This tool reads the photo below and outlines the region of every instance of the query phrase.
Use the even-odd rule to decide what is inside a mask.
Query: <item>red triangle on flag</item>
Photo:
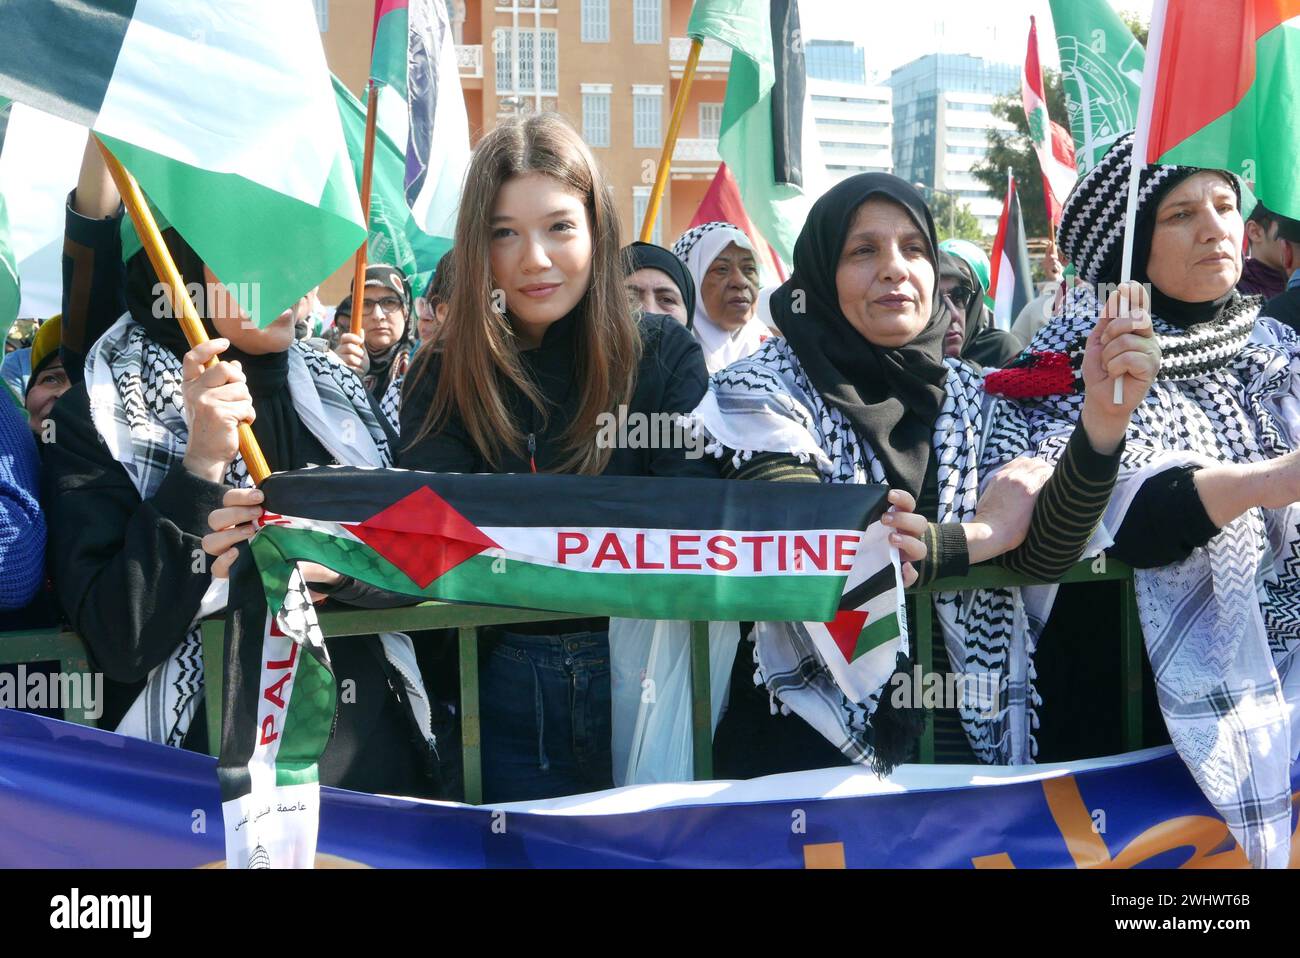
[[[824,624],[833,640],[842,653],[846,661],[852,663],[859,638],[869,615],[866,611],[856,610],[839,610],[832,621]]]
[[[404,573],[422,589],[451,569],[477,554],[499,546],[431,489],[422,487],[368,519],[358,524],[344,524],[344,528],[351,532]]]

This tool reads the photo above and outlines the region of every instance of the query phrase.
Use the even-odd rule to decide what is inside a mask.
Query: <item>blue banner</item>
[[[322,788],[318,865],[390,867],[705,867],[762,868],[849,867],[1050,868],[1101,867],[1245,867],[1245,857],[1175,754],[1168,748],[1066,765],[1003,769],[965,766],[904,766],[887,782],[857,768],[829,769],[741,782],[706,782],[634,787],[543,802],[489,808],[391,798]],[[222,818],[214,759],[35,715],[0,709],[0,867],[190,867],[224,865]],[[1293,841],[1292,867],[1300,867],[1300,841]],[[1293,793],[1300,789],[1299,762],[1292,770]]]

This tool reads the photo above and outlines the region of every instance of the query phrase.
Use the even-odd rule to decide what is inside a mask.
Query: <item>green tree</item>
[[[950,194],[927,188],[923,190],[932,214],[940,241],[952,238],[966,239],[978,243],[985,243],[987,239],[980,226],[979,221],[966,204],[958,201]]]
[[[1007,170],[1009,166],[1016,180],[1027,237],[1048,237],[1049,231],[1041,169],[1031,142],[1021,96],[1018,92],[998,97],[990,109],[995,117],[1013,125],[1014,131],[988,130],[988,154],[970,171],[1000,200],[1005,199],[1007,188]],[[1049,115],[1056,123],[1066,126],[1068,122],[1064,92],[1059,71],[1044,70],[1044,81]]]
[[[1141,45],[1146,48],[1148,39],[1148,24],[1136,12],[1128,11],[1123,11],[1118,14],[1120,18],[1130,30]]]

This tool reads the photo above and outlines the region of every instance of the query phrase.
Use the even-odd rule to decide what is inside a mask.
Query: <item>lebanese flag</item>
[[[1074,185],[1076,178],[1075,155],[1071,133],[1049,118],[1044,84],[1039,57],[1035,17],[1031,16],[1027,53],[1022,81],[1022,101],[1029,128],[1030,138],[1039,159],[1043,177],[1044,195],[1050,222],[1054,226],[1059,223],[1064,202]]]
[[[760,273],[761,285],[766,286],[778,284],[787,278],[787,273],[779,257],[767,242],[749,217],[743,204],[737,184],[725,162],[719,164],[718,170],[687,229],[710,222],[720,221],[732,223],[741,229],[749,238],[756,252]]]
[[[0,5],[0,95],[93,130],[133,176],[165,220],[177,229],[259,325],[265,326],[348,259],[366,235],[317,24],[310,3],[225,0],[219,4],[194,0],[48,0]]]
[[[1033,298],[1033,285],[1022,214],[1014,177],[1008,174],[1008,187],[991,256],[991,282],[994,305],[993,313],[996,328],[1008,330],[1020,312]]]
[[[444,0],[376,0],[370,78],[378,85],[377,125],[405,155],[404,187],[406,202],[417,224],[428,236],[439,238],[442,250],[450,246],[459,205],[461,187],[470,154],[468,124],[452,31]],[[432,270],[437,260],[421,267]]]
[[[1290,217],[1300,217],[1300,92],[1300,0],[1159,0],[1154,4],[1143,83],[1142,101],[1135,139],[1135,153],[1147,162],[1225,169],[1240,175],[1272,209]]]

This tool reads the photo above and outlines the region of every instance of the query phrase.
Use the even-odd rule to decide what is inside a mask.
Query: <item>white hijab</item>
[[[713,322],[706,311],[702,294],[703,280],[709,268],[722,250],[732,243],[756,255],[753,245],[746,234],[733,224],[716,221],[695,227],[683,234],[674,245],[673,252],[683,261],[695,282],[697,293],[693,324],[693,333],[703,349],[707,368],[710,375],[755,352],[771,333],[756,313],[738,329],[726,331]]]

